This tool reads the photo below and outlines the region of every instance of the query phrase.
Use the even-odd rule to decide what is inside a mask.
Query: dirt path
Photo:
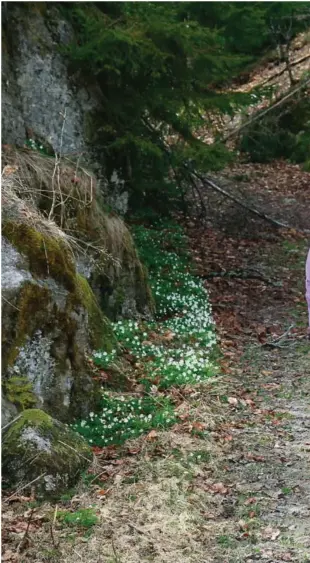
[[[264,352],[260,349],[251,349],[251,358],[244,366],[241,388],[229,382],[224,392],[230,393],[231,410],[227,417],[227,424],[231,429],[231,450],[226,459],[226,479],[232,483],[231,504],[228,508],[228,522],[218,521],[216,527],[221,548],[217,545],[211,546],[212,556],[205,561],[223,562],[266,561],[273,563],[283,561],[310,562],[310,432],[309,375],[310,355],[309,345],[293,344],[289,350],[277,350]],[[253,402],[251,410],[244,410],[243,401]]]
[[[265,228],[265,232],[252,223],[245,225],[237,219],[238,210],[234,211],[233,222],[238,234],[231,231],[227,214],[221,229],[206,229],[194,224],[189,228],[199,272],[204,276],[212,271],[225,273],[223,277],[207,278],[224,354],[223,369],[228,375],[215,383],[213,389],[220,388],[219,397],[227,401],[230,406],[225,414],[224,428],[229,432],[224,471],[218,473],[218,479],[225,484],[231,482],[230,492],[223,503],[226,520],[216,519],[209,523],[209,534],[218,538],[208,546],[209,557],[202,561],[227,563],[249,561],[295,561],[299,562],[310,561],[310,352],[310,346],[304,337],[307,320],[304,299],[304,266],[307,244],[303,238],[284,234],[275,236]],[[288,201],[281,202],[273,167],[265,168],[263,185],[257,182],[257,167],[248,165],[247,185],[254,189],[256,207],[263,193],[269,204],[265,209],[275,217],[286,212]],[[289,167],[282,164],[281,191],[291,196],[294,188],[294,207],[291,217],[297,229],[307,227],[306,210],[303,204],[309,179],[308,175],[298,172],[294,183],[288,182]],[[261,280],[250,277],[253,271],[261,274]],[[236,170],[231,170],[233,179]]]

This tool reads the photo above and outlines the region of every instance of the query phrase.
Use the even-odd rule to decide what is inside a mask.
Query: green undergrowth
[[[128,378],[144,390],[142,397],[128,393],[118,396],[114,391],[104,390],[100,410],[97,414],[92,413],[88,420],[79,421],[74,426],[92,445],[103,446],[123,443],[126,439],[136,437],[153,428],[165,428],[175,423],[176,419],[172,403],[169,398],[169,389],[176,386],[197,384],[216,374],[215,351],[215,332],[207,293],[202,282],[194,273],[185,235],[181,227],[173,222],[158,222],[155,227],[149,228],[136,224],[132,229],[141,260],[148,267],[149,280],[156,306],[156,318],[151,321],[120,320],[113,325],[114,331],[118,344],[111,352],[99,350],[94,353],[94,363],[99,369],[107,372],[120,363],[123,357],[130,358],[131,371]]]
[[[128,439],[135,438],[153,428],[165,428],[176,422],[176,417],[171,403],[167,397],[137,397],[122,395],[116,396],[105,392],[102,399],[100,412],[97,414],[91,412],[88,420],[80,422],[76,429],[83,433],[90,443],[98,446],[119,445]]]
[[[86,530],[91,531],[91,528],[97,524],[98,524],[99,520],[94,508],[85,508],[79,510],[75,512],[63,511],[58,511],[57,518],[62,524],[78,530],[84,531]]]

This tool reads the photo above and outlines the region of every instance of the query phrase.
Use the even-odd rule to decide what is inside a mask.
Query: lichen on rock
[[[2,468],[3,476],[10,486],[25,485],[32,482],[38,495],[46,495],[57,496],[77,482],[82,471],[88,467],[92,460],[92,451],[84,440],[67,426],[38,409],[28,409],[23,412],[18,419],[5,430],[2,441]]]
[[[77,273],[74,256],[64,232],[46,218],[28,202],[20,199],[15,190],[4,182],[3,205],[3,227],[4,239],[2,259],[4,276],[2,329],[3,341],[3,386],[6,397],[18,408],[37,406],[64,421],[80,416],[86,416],[100,398],[98,385],[93,378],[86,355],[99,345],[109,350],[115,341],[109,322],[100,309],[87,281]],[[13,269],[17,276],[10,278],[9,273]],[[10,266],[9,261],[10,256],[14,258]]]

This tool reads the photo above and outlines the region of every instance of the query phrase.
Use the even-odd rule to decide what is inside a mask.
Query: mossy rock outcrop
[[[78,272],[86,278],[96,297],[100,307],[111,320],[122,318],[150,317],[153,312],[153,303],[147,279],[147,274],[138,256],[133,239],[123,220],[105,206],[100,189],[96,184],[96,178],[92,173],[79,166],[73,167],[72,161],[64,158],[57,171],[57,185],[53,182],[55,159],[30,150],[17,149],[9,147],[4,151],[3,160],[10,170],[15,170],[14,177],[17,183],[27,186],[26,193],[30,193],[37,210],[45,216],[52,215],[56,225],[80,243],[75,253]],[[66,286],[71,285],[72,275],[71,261],[66,258],[64,264],[61,258],[66,254],[65,248],[59,257],[53,247],[49,268],[57,277],[61,275]],[[46,260],[44,255],[39,262],[36,249],[41,243],[27,228],[25,235],[29,242],[29,247],[34,250],[29,255],[31,264],[39,274],[46,271]],[[5,230],[10,230],[11,240],[17,248],[23,247],[24,232],[14,233],[14,227],[7,226]]]
[[[84,217],[86,224],[84,234],[88,233],[92,240],[98,240],[98,233],[107,250],[107,256],[100,257],[94,252],[90,252],[88,256],[80,256],[78,263],[78,268],[86,277],[102,309],[112,321],[122,318],[151,318],[154,306],[148,283],[147,273],[138,256],[131,234],[122,220],[112,213],[107,214],[98,206],[96,210]]]
[[[37,407],[65,422],[77,418],[84,418],[95,406],[100,397],[99,385],[93,379],[87,357],[96,349],[111,351],[116,345],[109,319],[149,317],[152,311],[152,300],[144,268],[140,261],[129,231],[122,220],[105,209],[96,193],[94,177],[83,169],[70,167],[65,160],[57,170],[57,182],[53,182],[56,160],[33,151],[10,148],[5,153],[3,180],[2,228],[3,239],[2,266],[3,310],[2,321],[2,343],[4,372],[3,387],[7,400],[20,409]]]
[[[94,349],[102,348],[109,351],[116,345],[109,322],[102,312],[86,279],[77,272],[74,256],[63,232],[54,224],[48,221],[26,202],[17,197],[14,193],[8,195],[4,189],[3,200],[2,284],[3,305],[2,312],[2,344],[3,386],[5,398],[19,409],[38,407],[63,421],[69,421],[77,417],[85,417],[95,406],[100,397],[99,385],[94,381],[87,357]]]
[[[44,412],[37,409],[28,409],[23,412],[18,419],[14,422],[4,431],[2,439],[2,475],[10,487],[26,485],[31,482],[38,495],[57,497],[76,483],[82,473],[90,464],[93,458],[91,450],[83,438],[74,432],[66,425],[54,419]]]

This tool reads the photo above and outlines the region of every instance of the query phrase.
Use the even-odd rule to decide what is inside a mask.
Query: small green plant
[[[42,550],[42,555],[44,559],[43,560],[51,563],[59,561],[60,555],[61,557],[60,551],[56,548],[45,548],[43,549]]]
[[[188,457],[188,461],[199,464],[200,463],[205,463],[209,462],[211,457],[210,452],[203,450],[197,450],[197,451],[190,453]]]
[[[75,494],[76,494],[76,490],[74,489],[70,490],[67,491],[67,492],[62,495],[61,494],[60,501],[62,502],[66,502],[70,501]]]
[[[72,527],[76,527],[84,529],[88,529],[92,527],[97,524],[99,520],[93,508],[89,508],[85,509],[81,509],[75,512],[60,511],[57,516],[60,522]]]
[[[249,181],[249,176],[246,174],[237,174],[233,176],[232,175],[232,179],[238,182],[244,182]]]
[[[288,495],[292,494],[292,492],[293,492],[291,487],[283,487],[282,489],[282,493],[287,496]]]
[[[49,154],[49,152],[43,144],[31,138],[29,139],[27,139],[24,144],[25,144],[26,147],[34,151],[36,151],[43,155],[48,156]]]
[[[131,475],[129,476],[128,476],[123,479],[123,483],[126,484],[134,484],[139,482],[139,476],[135,475]]]
[[[226,548],[230,548],[234,547],[236,543],[234,539],[234,538],[231,537],[227,535],[221,535],[217,537],[217,543],[222,546]]]
[[[219,399],[220,397],[221,402],[229,404],[228,403],[228,396],[224,395],[220,395]]]

